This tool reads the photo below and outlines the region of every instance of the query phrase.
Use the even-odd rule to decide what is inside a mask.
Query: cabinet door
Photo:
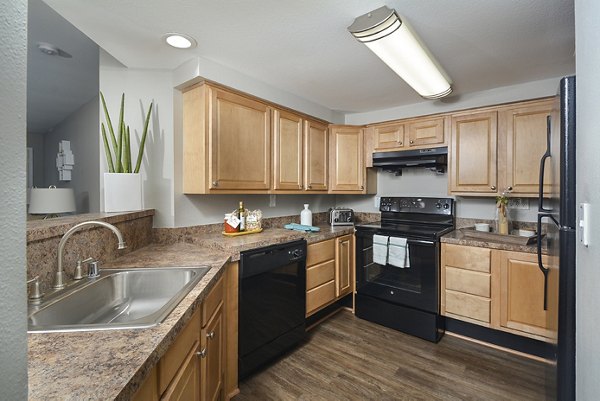
[[[483,112],[464,115],[452,116],[452,124],[451,143],[449,155],[449,189],[451,193],[469,193],[494,194],[498,193],[497,182],[497,112]]]
[[[397,148],[402,148],[404,145],[405,128],[403,124],[396,124],[392,125],[388,125],[378,126],[374,127],[375,145],[375,151],[383,151],[392,149]]]
[[[352,292],[353,288],[354,276],[354,236],[351,234],[336,238],[336,296],[339,297],[343,296]]]
[[[306,190],[317,191],[327,191],[328,187],[328,179],[329,175],[328,166],[328,131],[327,126],[307,119],[304,124],[305,128],[304,134],[305,140],[304,152],[305,156],[304,167],[304,186]]]
[[[544,310],[544,276],[538,267],[536,254],[516,252],[499,251],[500,279],[500,326],[518,334],[543,337],[555,340],[556,335],[558,315],[557,311],[558,289],[558,271],[550,262],[550,257],[543,256],[543,261],[546,266],[551,266],[548,281],[547,310]]]
[[[438,117],[440,118],[428,119],[421,119],[408,123],[409,146],[438,145],[444,144],[445,140],[444,135],[444,117]]]
[[[274,118],[274,129],[273,133],[274,151],[274,189],[279,190],[297,190],[302,189],[303,183],[303,121],[300,116],[284,111],[274,110],[273,114]]]
[[[137,391],[132,398],[132,401],[158,401],[158,397],[157,368],[155,367],[150,373],[150,374],[145,380]]]
[[[506,187],[512,187],[512,194],[520,195],[538,196],[539,186],[539,166],[540,160],[547,148],[547,117],[552,113],[552,101],[551,100],[509,109],[500,113],[499,131],[506,136],[506,151],[502,150],[502,156],[503,163],[498,163],[501,165],[505,164]],[[550,168],[546,168],[545,183],[550,183]],[[545,185],[544,192],[548,194],[551,190],[550,185]]]
[[[270,144],[271,140],[270,111],[268,106],[260,102],[216,88],[210,88],[210,114],[209,129],[211,133],[211,140],[210,145],[211,153],[210,190],[230,190],[234,189],[247,190],[268,190],[270,186]]]
[[[331,184],[330,189],[333,191],[353,191],[361,194],[365,188],[365,170],[363,156],[363,128],[347,126],[349,127],[332,127],[330,134],[330,157],[331,163],[330,174]]]
[[[161,398],[161,401],[200,401],[200,365],[197,354],[198,344],[196,341],[196,346],[192,348],[174,379]]]
[[[204,350],[204,355],[201,366],[202,379],[201,384],[202,394],[201,401],[214,401],[223,399],[223,377],[224,373],[223,354],[224,338],[222,304],[221,304],[201,332],[202,349]]]

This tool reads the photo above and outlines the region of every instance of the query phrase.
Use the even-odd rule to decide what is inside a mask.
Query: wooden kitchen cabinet
[[[556,340],[558,281],[556,275],[557,271],[547,256],[543,256],[544,265],[551,267],[548,285],[548,311],[543,310],[544,286],[543,275],[537,266],[537,254],[497,250],[486,248],[443,243],[441,254],[441,315],[494,329],[549,342]]]
[[[306,317],[310,316],[348,294],[352,293],[354,286],[354,273],[355,265],[354,258],[355,240],[353,234],[348,234],[339,237],[307,245],[307,265],[306,286],[307,291],[306,306]]]
[[[190,350],[183,363],[172,382],[160,399],[163,401],[200,401],[200,365],[197,354],[197,347],[198,343],[196,342],[196,347]]]
[[[355,252],[354,235],[350,234],[336,238],[336,295],[338,298],[353,292],[354,284],[355,258]]]
[[[549,256],[543,256],[542,259],[545,266],[550,268],[548,280],[548,287],[547,310],[544,310],[544,276],[538,266],[537,255],[519,252],[497,251],[499,268],[500,306],[500,325],[503,329],[518,334],[524,333],[531,336],[540,336],[546,339],[556,339],[558,308],[558,283],[556,266],[551,266]]]
[[[158,401],[158,389],[157,368],[155,367],[150,373],[137,391],[132,398],[132,401]]]
[[[408,138],[408,147],[433,147],[440,146],[445,144],[445,122],[448,117],[440,116],[442,117],[414,119],[407,124]]]
[[[546,119],[552,112],[553,98],[517,103],[504,106],[483,108],[483,110],[457,114],[452,116],[452,127],[449,154],[449,193],[454,195],[475,196],[496,196],[505,191],[510,192],[511,196],[530,197],[538,197],[539,179],[539,162],[547,148]],[[550,169],[546,169],[545,183],[550,183]],[[550,185],[546,184],[544,190],[547,195],[551,192]]]
[[[552,114],[553,98],[537,102],[519,105],[502,110],[499,114],[499,124],[498,128],[500,133],[499,164],[504,170],[505,183],[501,184],[501,188],[511,188],[512,195],[529,196],[539,196],[539,174],[540,160],[547,148],[547,117]],[[550,168],[546,168],[544,193],[549,194],[552,189],[550,185]]]
[[[269,106],[259,101],[207,84],[199,84],[185,90],[183,94],[183,192],[189,194],[222,193],[266,193],[270,188],[271,166],[271,111]]]
[[[202,401],[215,401],[223,399],[223,387],[224,373],[223,362],[224,350],[223,305],[221,302],[210,319],[202,330],[201,335],[201,348],[205,352],[204,356],[201,360],[202,384]]]
[[[282,111],[275,109],[273,112],[273,139],[274,151],[273,155],[274,165],[274,179],[273,188],[276,190],[299,190],[303,189],[303,156],[304,152],[303,137],[303,119],[298,115],[286,111]]]
[[[354,126],[330,126],[329,140],[330,150],[330,193],[364,194],[369,193],[376,193],[376,171],[365,168],[364,151],[364,131],[362,127]]]
[[[394,123],[396,124],[380,125],[375,126],[373,131],[374,139],[374,151],[381,151],[402,150],[405,142],[405,125],[402,123]]]
[[[329,169],[329,162],[328,144],[329,142],[327,125],[311,120],[304,120],[304,189],[308,191],[328,191]]]
[[[454,115],[451,120],[451,137],[449,151],[449,192],[474,195],[493,194],[498,193],[497,168],[497,111],[486,111],[474,113]]]

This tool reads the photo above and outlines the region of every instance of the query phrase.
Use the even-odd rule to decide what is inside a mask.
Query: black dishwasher
[[[242,252],[240,257],[239,284],[238,375],[240,380],[246,377],[260,367],[299,343],[305,336],[306,272],[306,240],[301,240]]]

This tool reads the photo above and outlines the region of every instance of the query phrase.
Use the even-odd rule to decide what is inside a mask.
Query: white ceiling
[[[98,93],[99,50],[97,45],[52,9],[40,0],[28,0],[28,49],[27,72],[27,130],[31,133],[46,133]],[[72,58],[44,55],[37,47],[38,42],[50,43],[71,54]]]
[[[307,0],[303,1],[249,0],[212,1],[206,0],[147,0],[143,2],[132,0],[44,0],[127,67],[173,69],[193,56],[198,55],[237,70],[256,79],[334,110],[346,112],[362,112],[424,101],[362,44],[358,43],[346,30],[356,17],[384,5],[395,9],[408,20],[453,80],[456,95],[574,73],[575,68],[574,49],[574,6],[572,0],[394,0]],[[167,47],[160,39],[164,34],[173,31],[189,34],[198,41],[198,48],[191,50],[178,50]]]

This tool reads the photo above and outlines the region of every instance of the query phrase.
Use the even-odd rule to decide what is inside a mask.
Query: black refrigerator
[[[577,221],[575,150],[576,139],[575,114],[575,77],[571,76],[561,79],[553,111],[548,118],[547,137],[547,150],[540,163],[540,187],[537,224],[538,240],[538,265],[544,275],[545,283],[544,308],[549,310],[549,319],[557,319],[557,339],[555,351],[556,365],[549,365],[546,374],[547,399],[568,400],[575,400],[575,273],[576,259],[576,219]],[[548,288],[549,282],[553,283],[558,277],[558,294],[549,293]],[[547,245],[548,263],[544,264],[542,249],[543,244]],[[547,224],[547,233],[542,242],[542,224]]]

